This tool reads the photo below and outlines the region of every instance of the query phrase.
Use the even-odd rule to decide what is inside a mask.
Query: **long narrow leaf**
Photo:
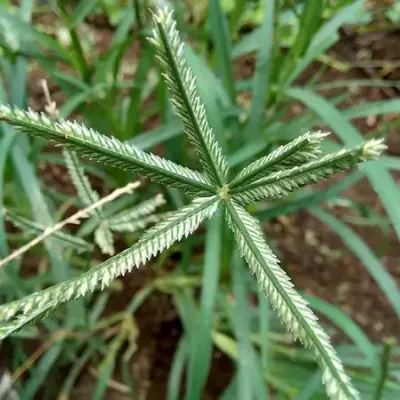
[[[347,23],[354,23],[362,18],[363,14],[367,12],[365,9],[364,0],[356,0],[336,13],[333,18],[325,23],[312,38],[306,52],[291,72],[286,84],[289,85],[300,75],[309,64],[324,52],[336,42],[338,38],[338,31],[341,26]]]
[[[255,73],[253,78],[251,106],[248,125],[248,135],[251,137],[256,137],[259,133],[261,127],[263,114],[265,110],[264,106],[269,83],[269,77],[271,69],[273,48],[274,48],[274,26],[275,0],[264,0],[265,13],[263,22],[260,29],[260,33],[263,43],[259,50],[257,57]]]
[[[311,212],[314,215],[341,237],[346,245],[362,262],[368,271],[374,279],[392,306],[398,317],[400,318],[400,291],[395,281],[368,246],[352,229],[340,221],[332,215],[325,212],[321,209],[317,208],[313,208]]]
[[[236,94],[235,90],[231,58],[230,56],[231,52],[231,39],[228,28],[227,19],[222,7],[220,1],[208,0],[208,15],[211,32],[211,36],[215,50],[217,71],[227,89],[232,103],[235,103]]]
[[[217,214],[209,223],[206,240],[206,250],[204,260],[204,270],[202,286],[202,291],[200,303],[200,311],[197,319],[194,323],[195,329],[191,340],[189,357],[188,380],[186,399],[191,400],[200,399],[204,388],[211,364],[212,356],[211,331],[218,289],[219,271],[222,242],[221,217]]]
[[[309,295],[304,295],[305,299],[309,302],[310,307],[322,314],[331,321],[349,337],[354,342],[357,347],[365,356],[369,363],[372,363],[375,357],[375,350],[370,340],[362,330],[347,314],[331,304],[319,298]]]
[[[237,386],[237,399],[247,399],[251,400],[255,398],[259,400],[268,400],[269,396],[264,379],[264,373],[262,365],[251,341],[250,308],[248,302],[248,289],[246,284],[245,265],[237,251],[234,253],[232,270],[233,280],[233,291],[235,295],[236,303],[236,311],[234,315],[233,325],[238,342],[238,348],[239,352],[238,357]]]

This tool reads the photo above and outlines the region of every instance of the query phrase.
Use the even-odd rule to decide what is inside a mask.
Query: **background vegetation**
[[[229,161],[234,170],[311,129],[322,129],[334,132],[324,149],[330,151],[358,143],[362,137],[386,137],[390,150],[381,160],[275,203],[259,203],[249,211],[265,222],[265,230],[276,253],[314,310],[320,315],[363,398],[399,398],[400,348],[391,337],[399,332],[400,301],[395,278],[399,278],[400,195],[395,173],[400,169],[399,108],[398,60],[391,59],[394,46],[399,44],[399,4],[352,1],[208,1],[171,1],[179,27],[187,43],[187,59],[194,71],[211,126],[231,155]],[[171,248],[152,263],[118,281],[109,289],[63,308],[43,321],[0,344],[0,366],[6,369],[0,384],[0,399],[15,395],[22,399],[43,398],[128,398],[314,399],[325,398],[317,367],[309,353],[294,345],[259,292],[254,278],[243,269],[218,218],[210,222],[206,236],[203,231]],[[49,105],[41,81],[45,79],[61,116],[78,119],[96,129],[194,168],[198,167],[183,135],[181,123],[172,114],[165,85],[154,62],[154,49],[146,40],[151,28],[150,8],[161,2],[102,0],[38,2],[3,2],[0,9],[1,83],[0,102],[42,110]],[[83,206],[75,191],[60,150],[41,140],[18,136],[4,123],[0,135],[0,192],[3,211],[0,215],[0,253],[3,257],[32,238],[32,230],[8,220],[10,213],[37,223],[39,227],[50,226]],[[3,303],[79,274],[107,258],[97,247],[83,254],[52,241],[31,250],[23,259],[1,268],[0,295]],[[172,211],[189,201],[181,192],[145,182],[133,195],[123,196],[103,210],[108,216],[162,193],[166,200],[161,212]],[[130,174],[84,161],[83,166],[97,192],[102,196],[135,179]],[[97,222],[93,217],[68,232],[93,244]],[[130,246],[137,238],[137,233],[115,234],[115,252]]]

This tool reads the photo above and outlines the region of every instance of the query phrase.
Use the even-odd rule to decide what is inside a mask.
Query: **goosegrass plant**
[[[183,45],[170,10],[158,10],[154,17],[156,27],[150,40],[157,50],[157,57],[162,67],[175,112],[182,121],[186,134],[194,148],[204,171],[200,173],[149,153],[144,153],[136,147],[103,135],[81,124],[63,120],[53,120],[46,115],[7,106],[0,107],[0,118],[20,131],[57,141],[67,149],[92,159],[144,175],[154,181],[181,189],[195,196],[194,200],[148,230],[133,246],[102,264],[75,278],[0,307],[1,337],[6,337],[24,324],[48,314],[62,304],[78,298],[99,287],[103,290],[117,277],[131,271],[178,241],[194,232],[203,221],[210,218],[221,208],[227,224],[233,232],[240,253],[257,279],[261,291],[265,293],[283,323],[314,355],[322,371],[322,378],[330,399],[358,398],[358,393],[354,388],[326,334],[303,298],[298,295],[286,274],[279,265],[279,261],[265,241],[258,221],[246,211],[245,206],[249,203],[260,200],[274,200],[308,184],[313,183],[365,161],[376,159],[385,148],[381,140],[372,139],[357,146],[318,158],[320,142],[326,134],[319,132],[305,134],[243,168],[232,180],[229,176],[229,170],[226,158],[208,123],[205,108],[197,94],[195,77],[186,63]],[[73,167],[74,158],[67,154],[67,161],[74,180],[81,192],[85,191],[86,201],[93,201],[87,186],[87,181],[78,176],[79,168]]]
[[[214,346],[235,361],[237,370],[221,398],[269,398],[271,388],[279,396],[294,398],[325,398],[321,388],[321,376],[311,352],[292,347],[290,335],[283,334],[260,286],[272,292],[269,297],[284,313],[280,315],[296,326],[292,309],[274,295],[274,288],[265,279],[265,257],[271,263],[266,267],[285,279],[253,218],[248,215],[245,206],[261,221],[306,209],[336,232],[366,267],[399,315],[399,296],[397,287],[375,254],[349,226],[318,206],[323,202],[337,200],[342,191],[366,175],[381,198],[395,229],[399,232],[398,189],[388,170],[400,168],[397,158],[384,155],[323,191],[311,188],[290,193],[295,189],[330,175],[334,168],[345,168],[373,155],[362,143],[361,135],[350,121],[355,118],[397,112],[400,105],[397,100],[385,100],[337,109],[350,93],[328,100],[318,93],[330,87],[391,86],[396,83],[366,80],[318,84],[318,78],[326,68],[337,65],[325,52],[338,39],[337,30],[345,23],[354,23],[367,16],[363,1],[337,2],[330,8],[322,1],[301,3],[292,13],[291,2],[264,0],[254,9],[250,2],[237,1],[230,10],[223,10],[220,2],[210,1],[207,13],[195,20],[206,25],[188,25],[181,2],[174,2],[175,14],[183,33],[193,39],[182,54],[196,77],[196,88],[205,106],[200,132],[195,129],[179,91],[191,89],[184,74],[180,88],[175,71],[152,68],[155,52],[165,62],[167,55],[159,29],[155,47],[145,39],[150,31],[148,6],[136,0],[125,8],[109,47],[101,55],[94,52],[91,37],[82,30],[86,16],[102,9],[101,1],[80,1],[75,9],[68,5],[54,8],[58,15],[57,23],[45,28],[30,24],[26,14],[21,18],[11,6],[0,8],[0,43],[8,61],[4,61],[2,71],[9,81],[21,83],[14,91],[14,99],[2,101],[24,107],[23,81],[20,66],[28,58],[45,70],[66,95],[66,102],[60,106],[60,120],[52,123],[51,116],[7,108],[2,111],[10,122],[22,123],[34,135],[32,157],[33,162],[66,163],[59,153],[40,150],[44,142],[35,138],[46,135],[65,144],[69,154],[86,155],[116,166],[116,152],[119,157],[118,165],[167,185],[165,198],[177,209],[186,204],[189,197],[202,196],[189,206],[167,218],[163,223],[175,225],[175,236],[165,238],[167,245],[193,229],[217,208],[207,225],[203,268],[193,257],[193,244],[204,241],[202,234],[193,236],[165,251],[155,265],[160,265],[176,248],[183,253],[177,273],[156,280],[138,292],[124,311],[111,318],[102,317],[115,285],[96,296],[87,293],[88,302],[74,301],[69,306],[79,306],[80,312],[72,311],[70,321],[57,312],[38,322],[51,336],[40,360],[26,374],[30,361],[20,344],[22,338],[42,338],[44,334],[33,328],[14,333],[11,337],[16,356],[12,367],[31,378],[20,388],[21,398],[33,398],[54,364],[74,364],[59,393],[69,394],[79,374],[89,362],[98,377],[94,398],[102,398],[115,368],[121,367],[125,393],[136,396],[128,365],[135,351],[136,332],[133,313],[155,290],[171,294],[184,328],[172,365],[167,394],[168,399],[178,399],[186,368],[186,399],[201,398],[210,368]],[[392,373],[381,374],[378,361],[382,348],[373,345],[357,325],[339,309],[311,296],[306,296],[310,307],[325,317],[354,343],[334,347],[363,398],[382,386],[381,375],[387,378],[381,398],[396,398],[399,391]],[[9,301],[76,275],[68,288],[80,289],[78,273],[90,266],[75,257],[65,259],[61,270],[57,251],[49,254],[57,279],[45,274],[37,279],[20,279],[14,272],[18,263],[4,266],[8,276],[3,292]],[[156,253],[164,244],[154,242],[151,235],[165,236],[169,225],[155,225],[137,244],[81,277],[92,277],[86,289],[93,289],[97,280],[105,287],[116,275],[133,266],[132,257],[143,249],[147,237]],[[236,229],[235,234],[261,284],[249,279],[238,256],[232,253],[232,238],[226,229],[226,221],[235,228],[240,218],[244,227],[257,235],[257,248],[264,262],[259,264]],[[78,165],[115,188],[131,179],[132,175],[89,164],[85,158]],[[28,310],[30,300],[41,299],[36,294],[12,304],[20,308],[3,326],[7,334],[16,328],[15,322],[25,323],[39,317],[42,309],[36,309],[36,315]],[[231,61],[256,53],[256,71],[250,79],[234,80]],[[335,373],[328,387],[333,397],[355,392],[343,373],[339,362],[334,358]],[[125,79],[124,55],[133,39],[141,46],[135,77]],[[352,150],[342,151],[332,159],[326,153],[341,149],[322,132],[304,133],[324,123]],[[32,198],[32,205],[45,204],[65,206],[71,200],[44,187],[45,201]],[[322,64],[320,70],[301,88],[295,79],[316,59]],[[148,150],[161,143],[168,157],[194,168],[188,169],[139,151]],[[77,110],[93,128],[113,135],[101,136],[80,124],[62,120]],[[307,109],[298,117],[280,121],[294,101],[302,102]],[[7,160],[8,148],[19,153],[10,136],[3,136],[1,166]],[[101,226],[101,218],[97,214],[80,230],[86,235]],[[159,113],[161,126],[142,133],[144,125]],[[188,135],[199,159],[194,159],[181,135],[184,130]],[[32,213],[40,227],[53,225],[42,214]],[[175,109],[183,121],[171,112],[166,88],[169,84]],[[118,325],[119,333],[108,343],[107,328]],[[191,109],[201,112],[201,105],[193,90]],[[246,296],[254,291],[259,306],[246,304]],[[22,169],[20,176],[30,199],[32,179],[23,179]],[[251,92],[251,103],[243,103],[238,98],[246,91]],[[326,377],[332,365],[318,358]],[[35,170],[27,158],[15,166]],[[182,223],[185,211],[194,213],[187,226]],[[6,176],[5,197],[12,198],[13,194]],[[216,202],[200,211],[206,196]],[[389,360],[384,366],[395,372],[397,364]],[[8,206],[6,216],[20,218],[27,210],[11,215]],[[31,1],[23,1],[22,14],[32,6]],[[244,34],[250,21],[257,21],[250,32]],[[221,277],[232,271],[232,284]],[[104,155],[103,143],[115,150]],[[196,287],[202,287],[200,300],[194,295]],[[193,171],[200,160],[204,173]],[[9,125],[3,123],[2,132],[13,132]],[[147,259],[147,253],[141,251],[138,262]],[[207,131],[207,119],[214,132],[203,136]],[[85,199],[80,195],[77,204],[84,207]],[[46,243],[48,251],[59,239]],[[384,129],[369,136],[380,138]],[[381,147],[380,141],[371,141],[369,145]],[[101,142],[94,149],[92,141],[100,138]],[[229,209],[239,215],[235,223]],[[318,327],[319,340],[327,340]],[[64,41],[65,28],[71,40]],[[56,293],[57,287],[41,294]],[[312,326],[314,316],[306,312]],[[90,144],[90,156],[83,146]],[[101,276],[100,269],[112,271]],[[161,72],[167,73],[166,86]],[[62,72],[73,69],[74,75]],[[261,180],[265,186],[253,185]]]

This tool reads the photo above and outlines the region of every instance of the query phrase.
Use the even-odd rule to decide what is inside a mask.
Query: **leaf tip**
[[[364,144],[362,147],[361,153],[361,157],[365,160],[372,160],[376,159],[387,149],[387,145],[384,143],[384,139],[380,138],[382,139],[373,139],[366,142]]]
[[[326,137],[330,135],[332,133],[330,132],[325,132],[320,130],[314,133],[316,139],[321,140]]]

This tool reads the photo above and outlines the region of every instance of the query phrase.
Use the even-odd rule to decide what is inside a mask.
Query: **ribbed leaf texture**
[[[69,152],[65,150],[63,152],[66,165],[74,186],[78,194],[79,198],[85,206],[89,206],[99,200],[99,196],[97,192],[93,190],[89,181],[85,174],[83,169],[75,152]],[[96,208],[95,211],[96,214],[101,220],[102,216],[101,209]]]
[[[295,190],[306,185],[320,181],[329,177],[338,172],[343,171],[359,163],[377,158],[386,147],[381,140],[372,139],[352,149],[344,149],[338,152],[329,154],[317,160],[298,166],[273,173],[257,181],[232,190],[235,199],[241,203],[246,204],[263,199],[272,200],[282,197]]]
[[[73,150],[80,154],[96,161],[116,167],[142,174],[154,181],[183,189],[190,193],[210,194],[216,192],[208,180],[200,173],[179,165],[150,153],[145,153],[131,144],[124,143],[115,138],[104,135],[75,121],[59,120],[51,119],[43,113],[37,113],[31,110],[27,111],[2,105],[0,105],[0,119],[7,122],[18,130],[36,136],[52,139],[61,144],[68,149]]]
[[[23,231],[27,233],[32,234],[39,235],[45,232],[48,228],[36,222],[16,214],[9,210],[4,210],[5,218],[17,227]],[[69,247],[73,248],[79,252],[87,252],[93,250],[93,245],[80,238],[66,233],[61,231],[55,231],[51,236],[52,239],[56,239],[65,247]]]
[[[236,201],[243,205],[247,205],[261,200],[273,201],[286,196],[292,191],[299,187],[298,186],[294,186],[292,190],[288,190],[287,185],[279,183],[272,183],[239,193],[233,195],[232,198]]]
[[[114,255],[115,252],[114,247],[114,242],[113,235],[109,227],[108,222],[109,221],[102,221],[97,229],[96,228],[95,235],[95,241],[101,250],[103,254]]]
[[[33,311],[27,315],[19,315],[15,318],[9,321],[0,321],[0,339],[7,337],[13,333],[17,332],[25,326],[41,318],[45,318],[50,309],[51,308],[44,308],[39,310]]]
[[[226,217],[229,225],[233,232],[238,243],[240,252],[247,262],[252,273],[256,275],[260,288],[265,292],[281,320],[294,335],[308,348],[313,352],[323,372],[323,381],[330,398],[339,400],[348,399],[359,399],[358,393],[353,387],[334,349],[330,343],[329,338],[317,322],[317,318],[308,307],[306,301],[293,289],[293,285],[287,275],[279,266],[279,261],[266,244],[258,222],[241,206],[233,201],[227,200],[226,205]]]
[[[42,291],[30,295],[22,299],[0,306],[0,323],[10,321],[4,334],[0,332],[0,339],[4,338],[12,327],[12,320],[21,327],[21,317],[25,323],[30,321],[29,317],[36,318],[40,310],[51,310],[65,303],[85,295],[88,291],[94,291],[99,284],[103,290],[107,286],[117,277],[131,271],[134,267],[138,267],[157,255],[157,254],[170,247],[176,242],[194,232],[202,221],[212,216],[215,212],[219,203],[217,196],[196,198],[191,204],[177,211],[164,220],[148,230],[136,244],[80,276]]]
[[[157,28],[153,30],[153,37],[149,39],[156,46],[159,61],[165,72],[164,76],[171,95],[171,100],[177,114],[183,122],[185,132],[193,145],[201,163],[211,181],[216,185],[221,187],[226,181],[228,173],[227,161],[208,123],[205,109],[196,89],[196,80],[190,68],[186,62],[184,52],[184,45],[180,38],[175,22],[172,17],[172,12],[165,8],[153,16]]]
[[[149,225],[159,222],[166,218],[170,213],[162,213],[160,214],[155,214],[144,217],[137,219],[132,220],[128,222],[123,222],[118,224],[110,225],[110,230],[117,232],[128,232],[132,233],[145,228]]]
[[[237,187],[244,183],[249,184],[272,172],[308,162],[316,158],[319,153],[321,152],[320,147],[321,140],[329,134],[320,131],[312,133],[310,132],[300,136],[286,145],[280,146],[278,148],[267,155],[253,162],[242,170],[229,185],[232,188]]]
[[[160,193],[154,197],[148,200],[146,200],[137,205],[130,208],[119,213],[114,215],[108,219],[110,227],[114,230],[119,230],[118,227],[121,224],[125,224],[149,215],[153,213],[157,208],[165,204],[165,199]]]

